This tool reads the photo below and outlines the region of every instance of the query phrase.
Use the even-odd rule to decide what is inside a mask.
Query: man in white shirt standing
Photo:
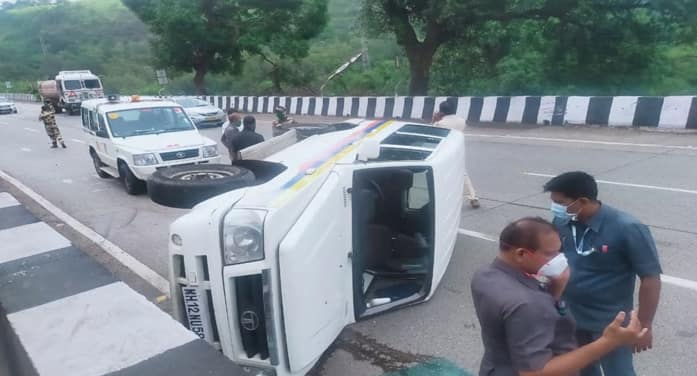
[[[463,118],[456,115],[456,104],[449,100],[446,100],[439,105],[439,112],[436,112],[433,117],[433,125],[458,131],[463,132],[467,126],[466,119]],[[480,203],[478,199],[473,185],[466,170],[465,173],[465,187],[470,206],[475,209],[480,207]]]

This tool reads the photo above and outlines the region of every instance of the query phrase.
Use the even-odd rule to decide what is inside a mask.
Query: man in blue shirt
[[[603,328],[613,320],[618,311],[627,311],[632,309],[636,276],[640,278],[638,317],[643,327],[648,328],[648,332],[633,348],[623,347],[614,351],[583,371],[581,376],[601,376],[601,368],[607,376],[635,376],[631,354],[652,348],[652,324],[659,300],[661,283],[660,276],[662,272],[654,240],[647,226],[630,215],[599,201],[597,184],[594,178],[585,172],[567,172],[552,179],[544,185],[544,190],[551,193],[552,204],[551,209],[555,217],[554,223],[558,230],[562,241],[562,250],[567,257],[571,275],[563,295],[577,323],[577,339],[580,346],[592,342],[602,334]]]

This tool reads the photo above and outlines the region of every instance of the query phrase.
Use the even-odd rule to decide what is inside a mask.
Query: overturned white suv
[[[240,365],[258,368],[263,375],[305,375],[346,325],[369,316],[428,300],[434,293],[448,266],[456,240],[463,194],[465,151],[463,133],[446,129],[397,121],[355,121],[351,129],[310,137],[273,154],[262,161],[243,161],[225,168],[239,174],[245,182],[241,187],[206,200],[170,226],[171,283],[175,314],[182,323]],[[294,136],[292,131],[266,143]],[[191,167],[203,173],[207,168]]]

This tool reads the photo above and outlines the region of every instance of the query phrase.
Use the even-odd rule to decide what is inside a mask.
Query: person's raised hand
[[[624,328],[622,325],[625,320],[626,314],[625,312],[619,312],[615,319],[603,331],[602,337],[616,347],[633,345],[640,341],[646,334],[648,332],[648,328],[643,328],[640,322],[636,311],[632,311],[630,314],[630,320],[628,325]]]

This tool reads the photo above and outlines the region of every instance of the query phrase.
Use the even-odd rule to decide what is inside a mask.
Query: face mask
[[[562,274],[568,266],[568,261],[566,257],[563,253],[561,253],[541,267],[538,274],[551,278],[555,278]]]
[[[573,216],[567,212],[567,206],[562,205],[552,201],[550,209],[554,216],[554,217],[565,220],[569,219]]]

